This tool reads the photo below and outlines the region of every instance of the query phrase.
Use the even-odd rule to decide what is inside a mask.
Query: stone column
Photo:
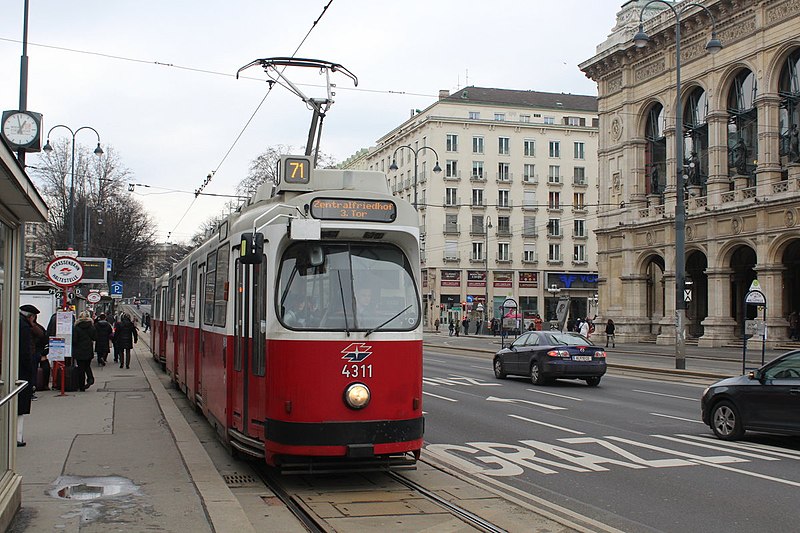
[[[675,310],[676,306],[675,297],[675,274],[674,270],[669,270],[664,273],[663,279],[665,286],[665,315],[660,322],[660,332],[655,342],[659,345],[674,345],[676,332],[676,317]],[[674,247],[670,260],[674,266],[675,257]]]
[[[779,342],[788,340],[788,315],[790,310],[783,309],[783,272],[787,269],[781,264],[772,264],[765,266],[756,266],[758,280],[766,297],[767,309],[767,324],[768,330],[767,347],[775,347]],[[763,318],[760,312],[758,318]]]
[[[765,94],[757,96],[756,100],[758,123],[758,149],[756,174],[757,196],[766,197],[772,194],[772,184],[781,181],[780,150],[780,128],[779,113],[780,97],[776,94]]]
[[[704,333],[697,342],[700,347],[718,347],[730,343],[736,324],[735,319],[731,317],[730,300],[730,278],[733,273],[733,269],[727,268],[714,269],[708,268],[706,272],[708,281],[708,316],[702,322]]]
[[[709,134],[709,141],[707,195],[711,201],[718,201],[719,194],[729,191],[731,186],[731,181],[728,174],[728,159],[727,136],[728,116],[726,111],[715,111],[708,114],[707,119]]]

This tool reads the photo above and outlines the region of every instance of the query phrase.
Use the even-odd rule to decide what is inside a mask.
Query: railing
[[[562,256],[560,253],[558,256],[554,257],[548,257],[547,263],[550,264],[559,264],[563,263]]]
[[[530,255],[526,253],[523,257],[522,262],[522,263],[527,264],[537,264],[538,260],[535,255]]]
[[[534,231],[524,231],[524,229],[522,234],[523,238],[537,238],[538,236],[538,232]]]
[[[522,207],[523,211],[538,211],[538,207],[537,205],[533,205],[523,204]]]
[[[508,237],[512,235],[510,228],[499,228],[495,231],[497,236]]]
[[[498,172],[496,174],[496,181],[499,183],[509,183],[513,181],[513,172],[508,172],[504,173]]]
[[[457,224],[444,224],[443,233],[446,234],[460,234],[460,226]]]
[[[500,210],[507,210],[512,208],[513,206],[513,202],[512,200],[508,200],[505,204],[501,205],[499,204],[495,207]]]
[[[459,207],[461,203],[461,201],[460,197],[456,197],[455,202],[449,202],[447,196],[445,196],[443,200],[443,203],[444,207]]]
[[[577,233],[573,231],[572,234],[573,239],[587,239],[588,237],[589,236],[585,233]]]
[[[446,262],[450,262],[459,261],[460,259],[460,252],[456,251],[457,252],[444,252],[443,255],[443,260]]]
[[[534,174],[536,175],[530,176],[523,176],[522,180],[523,184],[533,185],[537,185],[539,181],[538,180],[538,175]]]
[[[499,263],[508,263],[512,262],[512,257],[513,255],[510,251],[508,254],[504,255],[498,254],[496,261]]]
[[[454,173],[449,173],[449,175],[446,171],[444,178],[445,181],[457,181],[461,179],[461,172],[462,171],[458,170]]]
[[[28,384],[28,381],[24,380],[15,380],[15,387],[10,393],[0,400],[0,406],[2,406],[9,402],[12,398],[19,394]],[[4,385],[4,382],[0,381],[0,386]]]
[[[584,187],[588,186],[588,180],[584,177],[573,177],[573,186]]]
[[[484,174],[472,173],[470,177],[470,181],[477,182],[485,182],[486,180],[485,176]]]
[[[486,233],[486,227],[482,225],[480,226],[472,225],[470,229],[470,233],[473,235],[485,235]]]

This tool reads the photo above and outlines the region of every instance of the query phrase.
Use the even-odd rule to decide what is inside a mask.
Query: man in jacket
[[[101,366],[105,366],[110,349],[109,343],[113,333],[113,328],[110,323],[106,320],[106,315],[102,312],[96,321],[95,326],[97,336],[95,344],[95,349],[97,356],[98,364]]]
[[[78,369],[78,387],[80,391],[84,391],[94,383],[94,379],[91,367],[91,362],[94,356],[94,342],[97,336],[95,326],[90,314],[87,310],[80,313],[78,318],[73,326],[72,341],[72,357],[76,362]]]
[[[136,327],[131,320],[127,313],[123,313],[119,322],[115,323],[114,330],[114,342],[115,346],[119,351],[119,356],[120,368],[129,368],[132,348],[134,343],[138,342],[138,332]]]
[[[30,414],[34,383],[30,382],[33,371],[33,363],[34,343],[31,331],[39,311],[34,305],[26,304],[20,307],[19,332],[18,375],[18,379],[28,381],[27,386],[17,395],[17,409],[18,413],[17,424],[17,446],[21,447],[26,445],[23,436],[24,415]]]

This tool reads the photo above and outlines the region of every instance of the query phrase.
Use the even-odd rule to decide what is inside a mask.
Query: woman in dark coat
[[[123,313],[119,322],[114,325],[114,342],[115,346],[119,351],[120,368],[129,368],[132,348],[134,343],[138,342],[138,332],[136,327],[131,320],[127,313]]]
[[[30,382],[33,371],[33,362],[34,344],[31,332],[33,323],[40,310],[29,304],[20,307],[19,328],[19,350],[18,379],[28,381],[27,385],[17,396],[18,417],[17,422],[17,446],[26,446],[23,436],[23,427],[24,415],[30,414],[34,383]]]
[[[78,387],[80,391],[84,391],[94,383],[93,374],[91,368],[91,362],[94,356],[94,342],[97,336],[94,323],[89,312],[84,311],[79,314],[78,320],[73,324],[72,343],[72,356],[76,363],[79,370],[78,375]]]
[[[95,326],[97,336],[95,346],[95,351],[97,354],[98,364],[101,366],[105,366],[110,349],[109,342],[113,334],[113,328],[110,323],[106,320],[106,315],[102,312],[99,316]]]

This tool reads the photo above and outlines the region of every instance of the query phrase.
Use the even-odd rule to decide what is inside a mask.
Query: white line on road
[[[775,482],[792,486],[800,487],[800,482],[793,481],[766,475],[755,472],[747,471],[736,468],[695,459],[692,461],[699,464],[716,468],[757,478]]]
[[[779,461],[780,459],[759,454],[733,449],[726,447],[710,444],[706,444],[685,439],[662,435],[650,435],[654,437],[678,443],[688,445],[730,453],[734,453],[748,457],[768,461]]]
[[[693,401],[699,401],[699,398],[693,398],[674,395],[649,391],[641,390],[632,390],[635,392],[652,395],[668,397],[672,398],[688,400]]]
[[[423,391],[423,394],[426,395],[440,399],[452,402],[458,402],[458,400],[438,395]]]
[[[432,362],[446,364],[450,362],[448,361],[435,359],[429,358],[425,358],[425,362]]]
[[[586,435],[584,433],[567,428],[531,419],[517,415],[513,414],[509,414],[508,416],[514,418],[536,424],[556,429],[573,434],[580,435]]]
[[[683,421],[696,423],[703,424],[703,422],[698,420],[691,419],[674,416],[664,414],[656,413],[650,413],[650,415],[662,417],[672,419]]]
[[[724,447],[734,448],[733,452],[737,449],[770,454],[775,456],[789,459],[800,460],[800,452],[793,450],[773,447],[773,446],[755,443],[722,441],[709,435],[696,436],[694,435],[679,434],[678,437],[705,442],[714,442]]]
[[[537,393],[542,394],[558,397],[572,400],[577,401],[584,401],[580,398],[578,398],[559,394],[550,392],[546,392],[541,390],[528,388],[526,390]]]
[[[566,408],[564,407],[545,404],[540,403],[522,399],[513,399],[499,398],[490,396],[485,399],[488,401],[494,401],[508,403],[517,403],[533,405],[547,409],[554,410],[566,410]]]

